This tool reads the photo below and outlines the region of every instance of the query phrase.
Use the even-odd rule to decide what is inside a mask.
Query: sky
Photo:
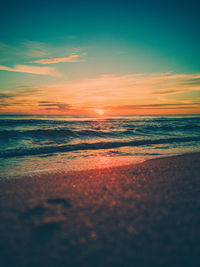
[[[200,23],[199,12],[200,4],[199,0],[181,1],[172,0],[158,1],[144,0],[102,1],[60,1],[40,1],[0,0],[1,7],[0,12],[0,114],[35,114],[98,115],[171,114],[200,114]]]

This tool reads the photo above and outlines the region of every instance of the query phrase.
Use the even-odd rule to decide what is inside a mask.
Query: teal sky
[[[59,111],[57,106],[63,96],[64,104],[76,113],[88,105],[90,110],[96,105],[113,109],[119,106],[162,104],[183,104],[183,101],[196,105],[200,102],[199,89],[200,57],[199,47],[200,37],[199,1],[141,1],[35,1],[8,1],[1,1],[0,18],[1,23],[0,40],[0,86],[1,112],[16,112],[17,108],[14,103],[24,100],[24,96],[31,92],[29,97],[35,97],[35,106],[30,109],[35,112],[41,101],[45,101],[51,104],[55,104],[51,111]],[[124,81],[124,87],[131,89],[131,84],[134,84],[128,101],[124,99],[120,105],[120,93],[117,100],[113,101],[111,95],[115,96],[118,87],[111,88],[111,76],[114,84],[119,77]],[[154,83],[149,92],[144,85],[152,82],[152,76],[168,73],[163,76],[163,81],[174,79],[174,84]],[[140,87],[146,94],[146,98],[143,94],[143,102],[141,96],[135,101],[137,80],[134,75],[141,74]],[[60,88],[60,94],[56,96],[57,102],[52,102],[55,97],[50,88]],[[157,102],[151,97],[154,89],[160,92],[164,86],[164,91],[158,94]],[[106,98],[105,104],[100,99],[96,103],[97,93],[93,94],[97,87],[99,88],[99,98]],[[78,95],[81,89],[81,100],[71,96],[74,89]],[[104,88],[99,86],[99,81],[106,75],[107,83],[103,83]],[[87,81],[91,90],[83,86],[83,81]],[[108,85],[110,91],[104,97],[103,93]],[[46,98],[44,93],[41,88],[46,88]],[[181,84],[185,90],[180,92]],[[180,74],[177,86],[177,74]],[[186,87],[192,80],[192,86]],[[92,100],[87,100],[90,93]],[[94,87],[92,91],[91,79]],[[200,106],[195,106],[196,111]],[[178,87],[178,93],[174,92]],[[173,94],[168,93],[173,90]]]

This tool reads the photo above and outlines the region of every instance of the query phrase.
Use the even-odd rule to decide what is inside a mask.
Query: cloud
[[[4,107],[6,106],[10,107],[13,106],[20,105],[20,108],[28,104],[29,105],[31,106],[35,101],[34,98],[40,98],[42,94],[43,96],[43,92],[41,89],[37,88],[28,88],[27,86],[28,90],[24,88],[25,89],[21,89],[14,91],[1,91],[0,94],[0,107]]]
[[[40,107],[42,107],[42,109],[49,110],[54,110],[65,111],[69,110],[71,106],[68,104],[62,102],[58,102],[44,101],[40,101],[39,104]]]
[[[24,88],[21,88],[17,90],[14,90],[10,91],[12,90],[1,91],[0,94],[0,102],[3,99],[12,98],[28,96],[39,95],[42,91],[43,93],[43,90],[39,88],[32,87],[26,86],[28,87],[24,86]]]
[[[173,90],[164,90],[158,91],[154,91],[150,94],[160,95],[163,95],[177,93],[177,90],[175,89]]]
[[[56,95],[68,100],[72,106],[84,110],[93,110],[97,107],[106,109],[117,113],[121,111],[125,114],[125,109],[128,115],[135,111],[134,110],[141,114],[143,111],[148,112],[147,110],[151,110],[151,113],[157,110],[161,112],[168,109],[172,111],[179,110],[183,112],[184,107],[192,112],[196,112],[200,109],[200,105],[194,104],[188,105],[184,100],[200,102],[200,94],[198,98],[200,90],[199,80],[200,74],[181,74],[183,73],[176,74],[169,72],[165,73],[141,74],[115,75],[102,75],[98,77],[86,79],[60,84],[60,83],[49,85],[47,90],[56,90]],[[116,107],[116,109],[112,108],[109,107]]]
[[[83,62],[84,60],[80,58],[85,55],[87,54],[85,53],[81,53],[82,49],[80,48],[72,47],[65,44],[66,45],[60,46],[53,46],[49,43],[38,42],[34,41],[24,40],[23,42],[17,43],[13,45],[0,42],[0,58],[1,62],[10,62],[14,59],[13,58],[18,60],[23,59],[27,60],[28,59],[33,59],[37,61],[38,61],[42,61],[37,63],[41,64],[48,64],[59,63],[55,61],[64,62]],[[66,53],[71,56],[65,57],[62,56],[67,54]],[[39,58],[43,58],[41,59],[39,60]],[[46,60],[47,63],[45,63]],[[58,61],[61,60],[63,61]],[[44,63],[43,62],[44,59]]]
[[[53,98],[55,98],[55,95],[51,96],[45,96],[47,95],[45,91],[45,90],[38,88],[33,88],[23,89],[25,88],[14,91],[4,91],[0,92],[0,111],[3,113],[31,114],[50,113],[54,114],[55,113],[62,114],[71,110],[71,105],[70,105],[63,101],[58,100],[53,102]],[[52,100],[47,100],[50,99]]]
[[[196,86],[196,85],[200,85],[200,77],[195,78],[186,80],[183,81],[183,84],[189,85],[188,84]]]
[[[13,98],[13,94],[12,93],[8,91],[3,91],[5,92],[0,92],[0,100],[4,99]]]
[[[25,42],[21,42],[20,47],[21,45],[21,55],[22,55],[26,58],[34,58],[43,57],[48,55],[48,48],[45,44],[41,42],[31,41],[23,41]]]
[[[56,72],[55,68],[51,67],[42,67],[26,65],[16,65],[12,68],[6,66],[0,65],[0,70],[15,72],[29,73],[32,74],[46,75],[56,77],[60,77],[61,75],[60,73]]]
[[[2,91],[0,94],[0,111],[4,113],[25,113],[23,114],[27,113],[22,111],[24,110],[28,111],[26,110],[30,109],[35,106],[34,102],[35,102],[32,96],[35,95],[39,95],[40,89],[37,89],[33,88],[28,90],[26,89],[22,89],[15,91]]]
[[[32,41],[24,41],[16,45],[11,45],[0,42],[0,53],[1,57],[3,56],[6,58],[14,57],[27,58],[35,58],[48,56],[48,47],[44,43]]]
[[[110,104],[110,102],[123,105],[124,104],[131,104],[141,102],[145,104],[159,102],[164,98],[180,98],[180,95],[188,94],[194,91],[200,91],[200,86],[199,82],[200,74],[174,74],[169,72],[167,73],[139,74],[118,75],[102,75],[95,78],[85,79],[78,81],[70,82],[63,84],[55,84],[50,86],[50,89],[57,88],[63,96],[65,95],[71,98],[74,103],[78,103],[92,105],[93,103],[100,104]]]
[[[200,103],[182,103],[178,102],[180,103],[171,103],[159,104],[155,104],[137,105],[126,105],[118,106],[108,107],[111,109],[118,109],[116,110],[122,109],[126,110],[141,109],[182,109],[189,108],[187,109],[196,108],[200,108]]]
[[[79,58],[82,56],[78,55],[72,54],[74,55],[71,55],[67,57],[52,58],[46,59],[42,59],[34,61],[34,63],[45,64],[53,64],[57,63],[70,62],[83,62],[83,60]]]
[[[72,81],[64,83],[57,83],[44,86],[40,88],[30,88],[30,87],[19,89],[15,91],[5,91],[0,93],[0,102],[5,110],[26,110],[30,115],[30,111],[45,113],[66,114],[87,114],[98,108],[103,108],[112,114],[160,114],[169,112],[174,113],[178,112],[183,114],[187,109],[189,113],[200,113],[200,83],[199,85],[200,74],[189,74],[157,73],[151,74],[139,74],[117,75],[102,75],[98,77],[85,79],[78,81]],[[24,105],[15,104],[20,102]]]

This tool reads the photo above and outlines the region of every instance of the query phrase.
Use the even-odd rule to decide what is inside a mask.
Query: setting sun
[[[103,115],[104,114],[104,110],[103,109],[100,109],[96,110],[96,111],[98,115]]]

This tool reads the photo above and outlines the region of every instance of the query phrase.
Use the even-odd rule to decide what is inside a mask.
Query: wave
[[[187,122],[199,122],[200,118],[200,115],[195,115],[197,116],[178,116],[180,117],[174,116],[167,117],[151,116],[127,116],[126,118],[122,117],[116,117],[100,118],[96,119],[91,117],[92,118],[76,117],[72,118],[72,117],[68,118],[56,117],[56,118],[49,116],[41,118],[35,117],[30,118],[29,116],[23,117],[22,118],[13,116],[13,119],[12,117],[8,118],[4,118],[0,115],[0,126],[7,126],[24,125],[56,124],[70,124],[70,125],[74,123],[76,124],[78,123],[83,124],[87,123],[92,124],[97,122],[126,122],[124,123],[133,122],[140,122],[149,123],[153,122],[157,123],[170,122],[178,122],[182,121]]]
[[[143,127],[145,131],[146,130],[152,130],[154,131],[159,130],[164,131],[185,130],[200,130],[200,125],[192,124],[188,124],[180,126],[179,126],[176,124],[172,125],[149,125],[145,127],[145,126]]]
[[[0,131],[0,137],[1,139],[20,138],[28,138],[26,137],[35,138],[45,138],[49,139],[53,138],[71,138],[92,137],[109,137],[115,135],[115,132],[104,131],[94,130],[83,130],[77,131],[79,130],[61,129],[37,129],[35,130],[4,130]],[[117,132],[120,133],[122,132]]]
[[[56,139],[60,138],[64,139],[71,138],[80,138],[111,137],[115,137],[130,136],[144,134],[142,135],[149,134],[154,134],[157,132],[169,135],[171,131],[193,131],[200,132],[200,125],[194,124],[183,125],[179,126],[175,125],[135,125],[127,124],[129,125],[118,127],[108,128],[103,130],[97,128],[81,130],[75,129],[70,129],[67,127],[59,127],[51,129],[40,129],[14,130],[0,130],[0,140],[14,139],[21,138],[21,139],[25,138],[42,139]]]
[[[30,126],[35,125],[33,126],[40,125],[68,125],[80,123],[84,124],[86,122],[91,122],[93,121],[75,120],[74,121],[68,120],[64,120],[58,119],[60,120],[46,119],[0,119],[0,126],[22,126],[27,125],[25,126]]]
[[[40,155],[45,154],[60,153],[73,151],[84,150],[90,150],[109,149],[130,146],[139,146],[159,144],[166,144],[191,142],[200,141],[200,137],[198,136],[194,136],[192,137],[178,137],[166,138],[150,140],[150,139],[137,140],[116,142],[105,142],[87,143],[71,144],[67,145],[53,146],[47,146],[34,148],[30,148],[22,149],[24,148],[16,149],[10,149],[5,151],[1,151],[0,153],[0,157],[2,158],[11,157],[23,156]]]

